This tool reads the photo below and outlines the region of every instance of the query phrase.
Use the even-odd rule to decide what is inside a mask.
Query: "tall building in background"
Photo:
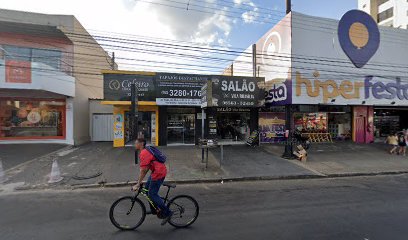
[[[408,0],[358,0],[358,7],[359,9],[368,13],[376,20],[379,25],[393,27],[395,28],[408,29]]]

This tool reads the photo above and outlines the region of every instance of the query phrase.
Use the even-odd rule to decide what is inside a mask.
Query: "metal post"
[[[205,125],[205,121],[204,117],[205,113],[205,109],[203,108],[202,107],[201,120],[202,128],[201,135],[201,139],[203,140],[205,136],[205,128],[204,130]],[[202,162],[204,162],[204,148],[202,148]]]
[[[285,126],[286,130],[289,130],[289,132],[286,143],[285,144],[285,150],[282,156],[284,158],[288,159],[292,159],[293,157],[293,144],[291,123],[292,119],[292,106],[290,105],[285,105],[285,113],[286,117]]]
[[[257,59],[255,58],[257,58],[256,49],[256,44],[253,44],[252,47],[252,56],[253,72],[253,77],[256,77],[257,70],[256,67],[257,63]]]
[[[290,8],[292,7],[291,4],[291,0],[286,0],[286,14],[290,13],[292,9]]]
[[[132,130],[131,132],[132,138],[131,136],[131,141],[135,141],[137,139],[138,129],[138,121],[137,108],[138,100],[137,93],[137,89],[135,84],[132,84],[131,87],[131,116],[130,114]],[[135,164],[138,164],[138,152],[139,151],[135,150]]]

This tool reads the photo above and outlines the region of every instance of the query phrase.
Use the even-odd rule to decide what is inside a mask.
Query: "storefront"
[[[220,139],[231,141],[243,141],[249,136],[250,132],[258,128],[258,107],[263,105],[263,78],[251,78],[186,74],[160,73],[117,71],[104,71],[104,90],[105,94],[103,104],[113,105],[113,114],[114,122],[113,130],[114,147],[124,146],[134,140],[130,114],[131,110],[130,86],[135,83],[137,90],[137,137],[143,137],[152,145],[196,145],[202,134],[202,117],[206,125],[204,127],[205,135]],[[202,110],[201,106],[202,96],[201,88],[210,81],[215,94],[207,97],[211,98],[211,106],[206,107],[206,114],[202,115]]]
[[[44,142],[67,143],[72,142],[66,138],[72,138],[72,99],[62,95],[45,91],[33,90],[27,90],[1,89],[0,94],[0,143],[3,142],[7,143],[12,142]]]
[[[0,140],[15,140],[19,139],[23,140],[36,139],[65,139],[66,126],[65,121],[66,116],[65,109],[66,104],[65,99],[60,99],[10,98],[0,98]]]
[[[398,107],[374,107],[374,134],[376,141],[384,141],[387,136],[391,134],[396,133],[404,129],[408,129],[408,108]]]
[[[307,134],[314,134],[318,136],[330,136],[329,141],[350,139],[358,143],[371,143],[377,138],[382,138],[393,132],[408,128],[408,83],[407,73],[399,67],[408,62],[408,48],[404,41],[396,42],[391,38],[408,39],[407,31],[377,26],[372,17],[361,11],[351,10],[344,14],[341,20],[319,18],[294,12],[288,14],[256,43],[257,52],[262,52],[256,56],[258,75],[265,78],[266,94],[264,111],[260,115],[261,138],[263,142],[275,142],[280,140],[286,123],[286,111],[276,112],[267,109],[285,106],[291,117],[291,130],[297,129]],[[318,23],[306,29],[301,26],[305,21]],[[233,63],[234,68],[245,68],[241,60]],[[320,31],[324,28],[330,31]],[[246,75],[253,74],[249,71]],[[246,57],[242,55],[239,59]],[[319,137],[316,141],[323,139]]]

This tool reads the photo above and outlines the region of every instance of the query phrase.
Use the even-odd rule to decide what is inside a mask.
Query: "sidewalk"
[[[284,145],[264,145],[255,148],[244,146],[225,146],[224,151],[224,160],[220,168],[220,148],[210,150],[208,168],[201,161],[201,150],[196,146],[159,147],[168,157],[167,165],[169,173],[165,180],[179,182],[201,182],[210,181],[245,180],[296,178],[327,177],[358,175],[370,175],[392,173],[408,173],[408,157],[387,154],[387,146],[380,144],[361,145],[347,142],[337,143],[313,144],[309,152],[308,162],[300,162],[296,160],[286,160],[281,158],[284,149]],[[6,171],[8,179],[7,184],[20,185],[19,189],[42,188],[56,187],[63,188],[110,185],[122,185],[136,180],[139,172],[139,166],[134,164],[134,153],[133,148],[113,148],[111,143],[90,143],[82,146],[58,152]],[[57,160],[64,180],[54,185],[47,184],[53,160]]]
[[[350,142],[338,142],[334,143],[328,143],[312,144],[311,148],[308,151],[308,158],[307,162],[303,162],[295,161],[298,165],[321,174],[329,176],[365,175],[368,175],[384,173],[403,173],[408,172],[408,157],[396,155],[390,155],[388,152],[388,146],[382,143],[364,144],[358,144]],[[267,151],[278,156],[283,152],[283,146],[273,145],[264,146]]]
[[[206,169],[206,164],[201,162],[201,150],[196,146],[159,147],[168,157],[167,165],[169,173],[166,179],[168,181],[219,181],[233,179],[288,178],[314,176],[314,173],[293,163],[270,154],[261,148],[253,148],[244,146],[228,146],[224,148],[224,161],[220,169],[220,149],[210,149],[208,168]],[[28,188],[39,187],[48,187],[47,180],[51,170],[52,160],[57,159],[64,180],[56,186],[73,186],[95,184],[106,184],[131,182],[136,180],[139,172],[139,166],[134,164],[134,148],[113,148],[111,143],[90,143],[28,164],[18,169],[13,169],[7,173],[10,182],[24,182],[24,186]],[[86,178],[97,174],[101,176],[87,179],[77,180],[76,177]]]

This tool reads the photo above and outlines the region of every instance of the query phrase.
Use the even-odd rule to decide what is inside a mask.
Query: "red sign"
[[[6,82],[11,83],[31,83],[31,62],[25,61],[11,60],[7,60],[6,63]]]

